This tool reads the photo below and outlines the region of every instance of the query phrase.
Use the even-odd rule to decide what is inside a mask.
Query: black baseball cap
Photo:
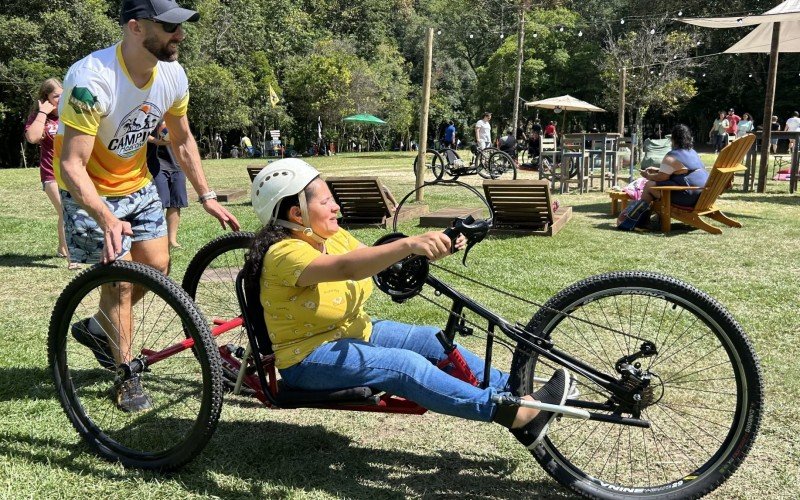
[[[120,15],[120,23],[125,24],[132,19],[151,19],[167,23],[197,22],[200,18],[200,14],[193,10],[182,8],[173,0],[123,0]]]

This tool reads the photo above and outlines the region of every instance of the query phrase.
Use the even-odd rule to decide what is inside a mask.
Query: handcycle
[[[497,179],[507,175],[515,180],[517,176],[517,163],[511,156],[497,148],[491,147],[481,149],[475,145],[471,145],[472,159],[468,162],[464,162],[455,149],[445,148],[437,150],[433,149],[426,150],[423,172],[423,179],[427,182],[435,182],[443,179],[445,174],[454,180],[464,175],[473,175],[477,174],[486,179]],[[415,158],[413,167],[416,174],[418,158]]]
[[[557,422],[531,454],[552,477],[576,492],[594,498],[690,498],[712,492],[740,466],[755,441],[762,415],[763,384],[759,362],[747,337],[733,317],[716,300],[679,280],[649,272],[615,272],[591,277],[571,285],[542,304],[462,276],[475,285],[484,286],[539,309],[527,324],[512,323],[442,281],[432,272],[459,274],[420,257],[410,257],[376,275],[376,285],[398,303],[418,296],[438,305],[438,301],[421,293],[425,285],[450,301],[442,336],[454,375],[476,384],[486,384],[459,365],[455,336],[485,333],[485,359],[488,366],[498,345],[511,349],[510,386],[516,396],[531,393],[558,365],[568,368],[577,383],[561,413],[586,420]],[[58,299],[51,319],[48,343],[50,365],[60,401],[71,422],[87,444],[102,457],[129,466],[166,471],[180,468],[199,454],[215,431],[225,391],[251,396],[270,408],[325,408],[341,410],[420,414],[426,410],[409,401],[365,387],[333,391],[298,391],[282,384],[276,372],[257,290],[248,289],[241,274],[244,253],[254,233],[229,233],[207,243],[191,261],[180,287],[169,278],[144,265],[127,262],[89,268],[74,279]],[[100,286],[124,289],[123,282],[148,291],[135,306],[131,341],[133,358],[111,370],[99,367],[93,350],[78,342],[69,334],[70,325],[96,311]],[[125,414],[116,409],[107,394],[114,379],[140,375],[154,403],[147,413]],[[464,234],[469,242],[464,255],[489,232],[491,218],[480,221],[457,219],[449,235]],[[384,243],[403,236],[393,232],[377,242]],[[498,404],[519,404],[514,397]]]

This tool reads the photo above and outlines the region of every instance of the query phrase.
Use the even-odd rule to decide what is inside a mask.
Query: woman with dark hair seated
[[[700,188],[704,187],[708,179],[708,175],[698,154],[693,148],[693,139],[690,130],[685,125],[679,124],[672,129],[671,136],[672,149],[663,159],[659,167],[649,167],[641,172],[642,176],[648,180],[644,189],[642,200],[650,202],[661,198],[662,192],[654,187],[659,186],[683,186]],[[691,207],[695,205],[703,189],[687,189],[679,191],[673,191],[671,200],[672,204]]]

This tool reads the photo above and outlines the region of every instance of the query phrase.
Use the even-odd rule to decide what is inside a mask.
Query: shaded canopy
[[[587,102],[568,95],[555,97],[537,101],[528,102],[524,103],[526,107],[534,107],[544,109],[555,109],[557,108],[566,111],[580,111],[601,112],[605,112],[605,110]]]
[[[734,17],[708,18],[693,18],[679,19],[685,23],[712,28],[730,28],[757,25],[756,29],[724,52],[728,53],[741,53],[745,52],[770,54],[769,72],[766,90],[764,114],[763,114],[765,126],[773,112],[778,60],[780,52],[800,52],[800,0],[787,0],[761,15]],[[767,166],[771,133],[770,127],[766,126],[763,128],[757,192],[764,192],[766,187]]]
[[[800,52],[800,0],[788,0],[763,14],[739,17],[701,18],[684,18],[680,20],[686,23],[699,26],[713,28],[733,28],[757,25],[755,29],[724,52],[729,53],[771,53],[773,23],[780,22],[781,26],[779,45],[779,52]]]
[[[374,115],[363,113],[365,114],[359,114],[353,115],[343,118],[343,121],[359,123],[374,124],[378,125],[387,123]]]

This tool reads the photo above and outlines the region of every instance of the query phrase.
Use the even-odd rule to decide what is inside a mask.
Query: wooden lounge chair
[[[539,235],[551,236],[556,234],[567,222],[572,216],[572,207],[560,207],[554,212],[550,195],[550,182],[546,180],[483,180],[483,187],[486,198],[494,213],[494,226],[493,230],[523,232]]]
[[[325,179],[336,203],[340,206],[341,219],[339,221],[340,225],[347,227],[358,227],[373,226],[385,228],[387,224],[394,216],[394,204],[391,200],[387,189],[377,177],[361,176],[351,177],[329,177]],[[404,206],[398,219],[400,221],[419,215],[427,211],[427,206],[411,205]]]
[[[652,209],[660,216],[662,232],[668,233],[671,228],[671,219],[677,219],[689,225],[706,231],[713,234],[721,234],[722,230],[705,222],[700,216],[708,217],[731,227],[743,227],[740,223],[726,216],[714,205],[721,194],[731,186],[735,173],[747,170],[741,162],[755,140],[754,134],[749,134],[732,142],[720,152],[698,201],[693,207],[687,207],[671,204],[671,192],[677,190],[686,190],[681,186],[662,186],[654,188],[662,191],[662,198],[653,202]]]
[[[251,183],[255,178],[257,175],[266,165],[248,165],[247,168]]]

